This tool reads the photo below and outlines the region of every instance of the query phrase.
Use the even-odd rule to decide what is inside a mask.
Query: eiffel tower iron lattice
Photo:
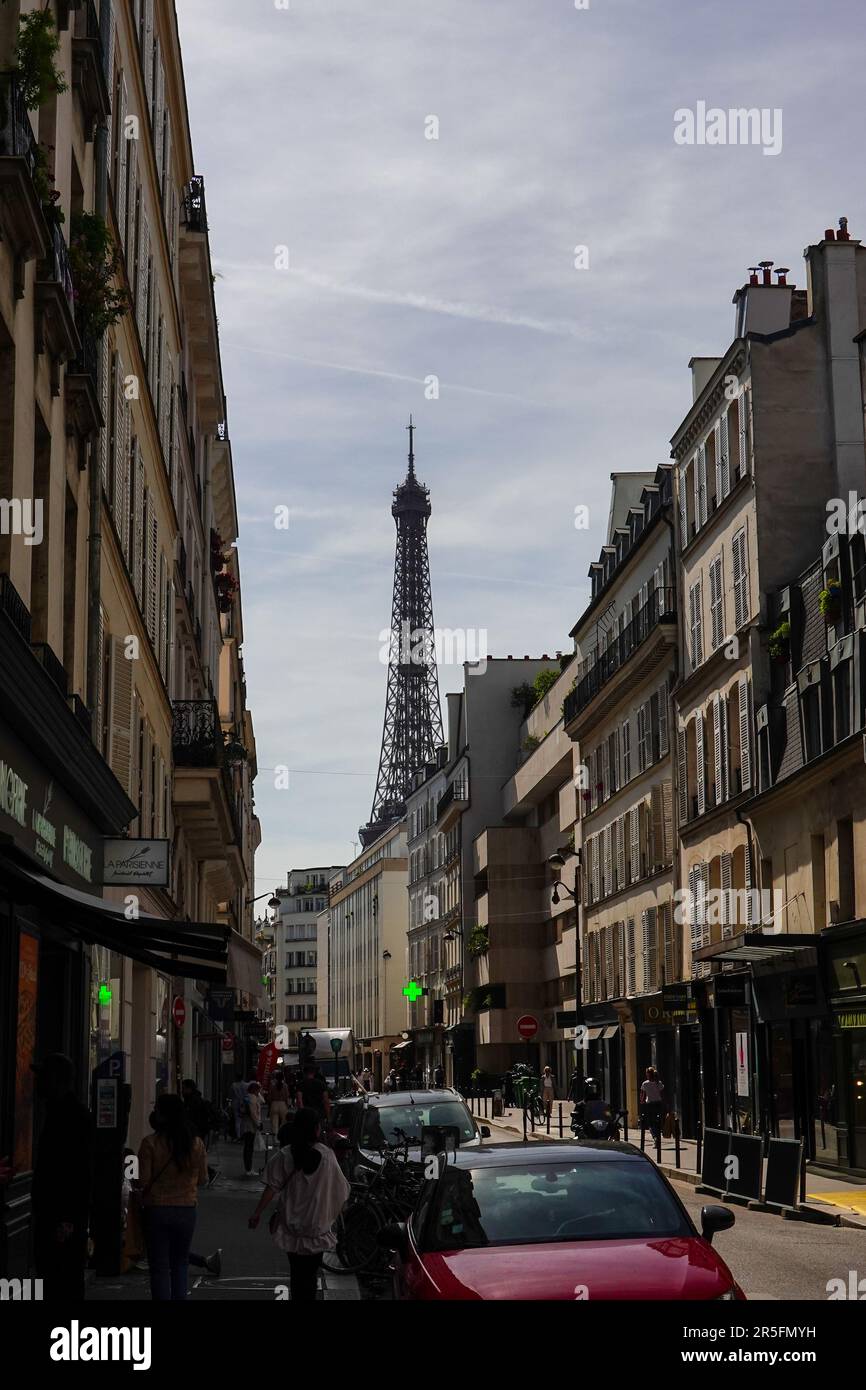
[[[410,416],[407,479],[395,489],[392,511],[397,531],[387,687],[383,733],[378,773],[370,822],[360,830],[362,845],[371,844],[385,829],[403,816],[412,775],[435,756],[435,750],[444,742],[437,673],[431,587],[427,543],[427,523],[431,514],[429,490],[417,481],[414,465],[414,425]]]

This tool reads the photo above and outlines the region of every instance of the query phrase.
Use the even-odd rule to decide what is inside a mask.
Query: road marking
[[[827,1193],[807,1193],[807,1200],[816,1201],[850,1210],[862,1215],[866,1215],[866,1191],[861,1191],[846,1193],[839,1191],[835,1191]]]

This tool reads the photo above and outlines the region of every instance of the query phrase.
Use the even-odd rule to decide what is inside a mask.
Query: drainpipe
[[[89,481],[88,598],[87,688],[87,706],[94,718],[99,705],[98,695],[102,674],[102,655],[99,642],[101,573],[101,515],[102,493],[99,459],[99,436],[92,437],[88,445]],[[94,144],[95,182],[95,211],[104,218],[107,210],[108,186],[109,128],[103,122],[96,130]],[[100,34],[104,55],[108,54],[111,35],[111,0],[102,0],[100,7]],[[99,400],[104,399],[104,361],[100,352],[97,365]],[[101,745],[101,729],[97,729],[94,736],[97,747]]]
[[[674,1105],[677,1116],[682,1117],[682,1097],[681,1070],[682,1066],[681,1025],[675,1028],[674,1045]],[[677,669],[668,691],[669,706],[668,711],[669,748],[672,766],[678,763],[678,740],[673,693],[679,673]],[[675,571],[676,547],[676,537],[673,522],[664,509],[661,514],[663,522],[670,532],[671,569]],[[678,592],[676,596],[678,641],[677,651],[682,650],[682,613]],[[674,896],[680,887],[679,854],[676,853],[673,868],[673,880]],[[678,808],[678,797],[671,810],[679,833]],[[699,1041],[702,1037],[702,1029],[699,1024]],[[664,965],[662,971],[664,979]]]

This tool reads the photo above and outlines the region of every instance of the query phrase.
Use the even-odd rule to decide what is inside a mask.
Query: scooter
[[[621,1136],[620,1121],[624,1119],[625,1112],[621,1110],[606,1117],[588,1119],[584,1117],[584,1105],[578,1105],[572,1113],[570,1128],[575,1137],[597,1141],[619,1142]]]

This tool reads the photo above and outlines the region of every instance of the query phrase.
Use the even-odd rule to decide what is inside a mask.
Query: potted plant
[[[826,623],[831,624],[839,617],[841,610],[841,585],[839,579],[829,579],[826,588],[822,589],[819,596],[819,605],[820,611]]]
[[[487,953],[489,946],[489,928],[486,926],[479,926],[474,928],[468,939],[468,949],[469,953],[473,958],[477,958]]]
[[[55,61],[61,45],[53,14],[48,8],[32,11],[20,17],[15,54],[15,71],[24,104],[28,110],[38,109],[53,97],[68,91],[68,86]]]
[[[82,335],[98,340],[107,328],[113,325],[128,311],[129,303],[126,293],[115,288],[112,282],[119,268],[119,254],[104,219],[96,213],[78,213],[72,219],[69,255],[74,287],[77,323]]]
[[[791,626],[789,621],[785,618],[770,635],[768,643],[768,649],[771,660],[778,663],[786,663],[789,657],[790,649],[790,638]]]
[[[540,744],[541,740],[535,735],[530,734],[523,740],[522,749],[525,753],[529,754],[536,750]]]
[[[43,146],[37,146],[36,150],[33,175],[34,185],[41,204],[43,215],[49,226],[61,226],[65,221],[65,214],[59,205],[60,193],[54,186],[49,170],[47,151]]]

